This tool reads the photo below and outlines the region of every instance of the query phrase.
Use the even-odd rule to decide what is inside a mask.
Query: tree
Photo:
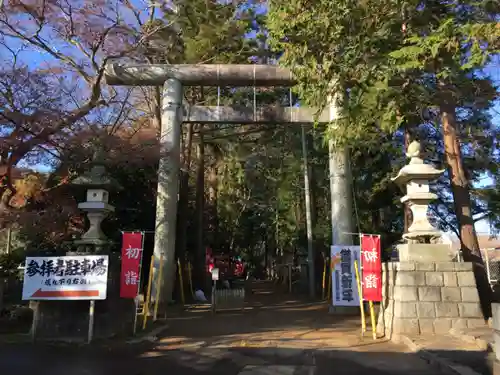
[[[464,258],[474,263],[485,314],[487,313],[489,287],[486,281],[476,234],[470,196],[470,171],[465,170],[460,141],[475,143],[478,139],[463,138],[464,133],[473,127],[466,123],[479,113],[484,117],[481,124],[491,130],[486,114],[496,93],[490,79],[478,73],[478,69],[484,67],[492,53],[498,51],[500,31],[498,24],[499,6],[487,1],[420,2],[416,1],[341,1],[334,4],[326,0],[317,2],[313,5],[298,0],[289,2],[273,2],[269,24],[274,45],[284,51],[283,63],[293,67],[301,83],[300,90],[306,101],[323,103],[332,90],[342,90],[345,94],[342,100],[343,113],[333,136],[352,144],[362,141],[368,149],[374,143],[367,131],[379,137],[381,131],[390,133],[407,126],[414,127],[420,124],[434,125],[440,129],[444,145],[444,152]]]
[[[9,209],[9,196],[16,194],[10,175],[12,168],[22,161],[41,155],[45,157],[44,162],[60,155],[66,137],[83,128],[104,119],[108,123],[121,120],[128,96],[126,91],[118,91],[103,85],[104,72],[107,61],[134,53],[151,34],[139,34],[133,23],[125,23],[123,19],[131,19],[124,14],[133,10],[127,2],[110,3],[104,0],[87,4],[72,1],[66,2],[55,1],[43,2],[16,0],[2,5],[0,12],[0,38],[3,62],[1,73],[2,81],[0,96],[2,110],[0,114],[2,123],[0,150],[0,165],[5,166],[1,176],[0,194],[3,210]],[[34,52],[41,61],[35,69],[29,62],[33,57]]]

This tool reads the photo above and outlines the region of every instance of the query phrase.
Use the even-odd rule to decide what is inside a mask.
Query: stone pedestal
[[[378,334],[390,338],[395,334],[411,335],[428,334],[441,334],[446,333],[452,328],[460,329],[477,327],[486,325],[481,311],[475,277],[472,270],[472,263],[446,262],[434,261],[430,262],[402,261],[400,262],[391,262],[383,264],[383,298],[377,326]]]
[[[433,244],[411,243],[397,245],[397,248],[400,262],[415,262],[419,263],[440,262],[451,262],[455,254],[454,255],[449,244]]]

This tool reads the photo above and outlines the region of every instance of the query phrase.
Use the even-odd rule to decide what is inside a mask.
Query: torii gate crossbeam
[[[244,109],[233,107],[186,107],[182,106],[183,86],[276,86],[289,87],[295,84],[291,71],[277,66],[250,64],[231,65],[215,64],[201,64],[197,65],[185,64],[172,65],[154,64],[130,64],[124,65],[113,63],[106,66],[105,77],[109,85],[136,86],[163,86],[161,127],[160,136],[160,159],[158,177],[154,254],[158,259],[163,252],[165,259],[160,302],[163,303],[171,300],[173,285],[175,278],[175,242],[178,190],[178,175],[180,164],[180,143],[182,122],[227,123],[257,123],[261,122],[308,123],[314,122],[315,110],[304,108],[288,108]],[[333,244],[351,244],[352,220],[351,191],[346,150],[336,151],[330,144],[330,183],[332,199],[332,218]],[[337,112],[333,103],[319,118],[320,122],[329,122],[335,118]],[[159,266],[155,264],[155,275]]]

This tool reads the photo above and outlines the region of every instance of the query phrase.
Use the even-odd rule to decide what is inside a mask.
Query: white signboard
[[[334,306],[359,306],[359,298],[354,265],[354,261],[358,259],[358,266],[359,268],[360,250],[360,246],[331,246],[332,288],[332,302]]]
[[[102,300],[106,299],[108,268],[109,260],[107,255],[88,255],[82,256],[40,257],[27,257],[24,272],[24,281],[22,295],[22,300]]]
[[[219,269],[217,268],[213,268],[211,271],[212,276],[212,280],[215,281],[219,280]]]

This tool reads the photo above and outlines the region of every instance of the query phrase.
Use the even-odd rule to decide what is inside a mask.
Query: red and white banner
[[[362,285],[362,291],[363,299],[367,301],[382,301],[382,282],[381,275],[382,271],[381,258],[381,250],[380,235],[374,235],[360,234],[361,248]]]
[[[136,298],[139,291],[141,266],[143,249],[143,233],[139,232],[123,232],[122,237],[121,272],[120,279],[120,298]]]

